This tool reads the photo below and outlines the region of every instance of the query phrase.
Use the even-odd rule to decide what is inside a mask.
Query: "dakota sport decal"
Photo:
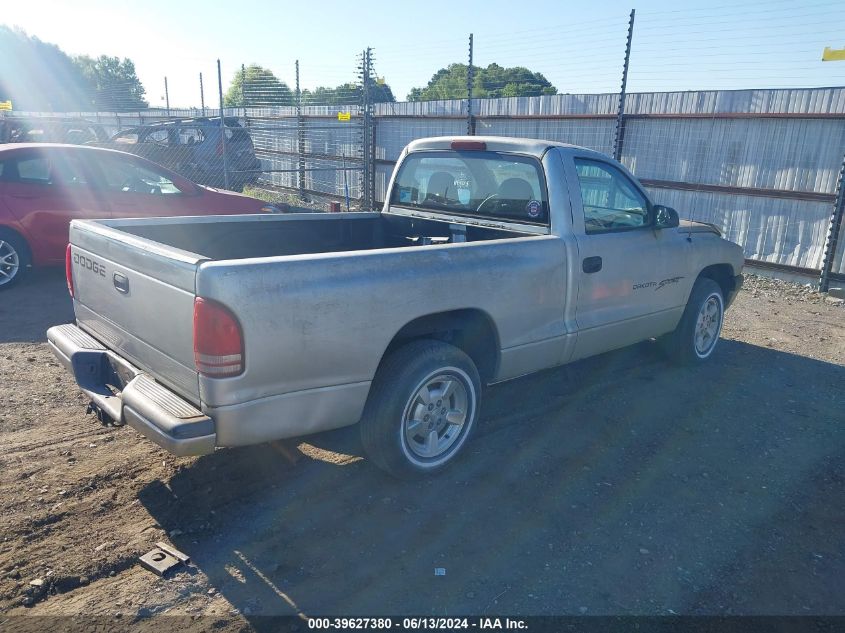
[[[668,278],[659,282],[653,281],[634,284],[632,290],[639,290],[653,287],[655,291],[659,290],[668,285],[674,284],[685,277],[682,276],[678,276],[676,277]]]

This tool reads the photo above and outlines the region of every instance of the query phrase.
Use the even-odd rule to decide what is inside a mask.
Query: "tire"
[[[479,414],[481,387],[479,374],[473,361],[459,348],[436,340],[424,339],[411,342],[392,352],[382,363],[375,377],[360,425],[362,442],[367,455],[377,466],[395,477],[406,479],[430,475],[441,471],[455,459],[470,437]]]
[[[0,228],[0,291],[13,287],[26,277],[31,267],[31,253],[26,241],[18,234],[8,229]]]
[[[694,365],[702,363],[710,358],[718,342],[724,318],[724,300],[721,288],[716,282],[708,278],[698,278],[695,283],[680,321],[675,331],[665,337],[660,341],[666,353],[673,362],[682,365]]]

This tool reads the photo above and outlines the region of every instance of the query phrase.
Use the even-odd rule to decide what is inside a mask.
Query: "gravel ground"
[[[480,426],[465,459],[437,479],[414,483],[392,481],[363,459],[355,428],[286,443],[226,450],[200,458],[173,458],[129,429],[106,429],[85,413],[85,403],[70,376],[55,363],[43,337],[47,326],[73,319],[61,272],[36,273],[30,284],[0,294],[0,534],[0,613],[35,615],[99,614],[128,623],[149,614],[188,614],[178,626],[238,630],[265,614],[672,614],[845,614],[845,530],[845,307],[803,286],[750,276],[727,319],[721,344],[711,363],[698,369],[674,369],[649,343],[490,388]],[[162,580],[137,565],[137,557],[164,539],[193,557],[191,566]]]

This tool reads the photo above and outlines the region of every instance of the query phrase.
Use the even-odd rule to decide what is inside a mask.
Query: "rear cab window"
[[[390,199],[392,205],[409,208],[446,212],[450,214],[544,225],[549,223],[548,199],[541,164],[534,157],[490,151],[451,151],[424,151],[411,153],[404,159],[395,180]]]

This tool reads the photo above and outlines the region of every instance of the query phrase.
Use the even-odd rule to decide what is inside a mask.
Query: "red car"
[[[0,144],[0,290],[10,287],[20,280],[31,266],[63,264],[68,240],[69,224],[72,219],[81,219],[230,214],[245,214],[280,211],[274,205],[240,194],[200,186],[159,165],[129,153],[93,147],[52,144]]]

